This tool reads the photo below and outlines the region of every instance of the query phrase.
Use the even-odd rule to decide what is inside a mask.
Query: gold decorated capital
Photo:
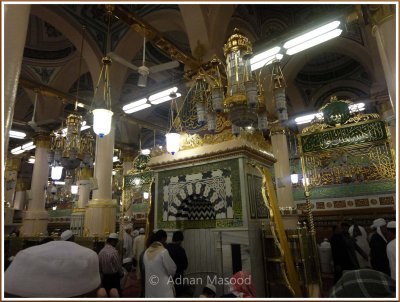
[[[21,163],[21,158],[19,157],[11,157],[13,158],[8,158],[6,164],[6,171],[19,171]]]
[[[241,33],[239,29],[235,28],[233,34],[231,35],[226,43],[223,48],[225,57],[227,57],[227,53],[235,52],[239,50],[243,50],[248,55],[252,54],[252,44],[248,38],[242,33]]]
[[[288,133],[288,129],[287,129],[283,126],[280,124],[274,124],[270,126],[270,134],[271,136],[276,135],[287,135]]]
[[[376,4],[372,5],[369,5],[368,8],[369,8],[370,18],[374,26],[378,26],[386,22],[395,16],[396,7],[395,5],[383,4]]]
[[[21,178],[18,178],[16,184],[15,191],[19,192],[20,191],[24,191],[28,190],[28,182],[25,180]]]
[[[78,179],[81,180],[89,180],[92,176],[93,178],[93,169],[86,167],[85,167],[81,169],[80,170],[78,173]]]
[[[51,139],[49,135],[43,134],[39,134],[39,135],[35,137],[35,144],[37,148],[43,148],[50,149],[51,141]]]

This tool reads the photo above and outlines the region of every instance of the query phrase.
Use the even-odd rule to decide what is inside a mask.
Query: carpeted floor
[[[122,292],[122,297],[125,298],[138,298],[140,293],[140,290],[138,282],[136,278],[136,273],[133,269],[133,271],[129,273],[125,286],[125,287]]]

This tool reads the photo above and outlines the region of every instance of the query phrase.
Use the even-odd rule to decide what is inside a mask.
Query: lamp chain
[[[76,95],[75,104],[75,109],[73,110],[77,111],[79,95],[80,83],[81,69],[83,57],[83,56],[84,36],[86,27],[83,24],[82,29],[82,37],[80,51],[80,57],[79,62],[78,73],[77,78],[78,78]]]

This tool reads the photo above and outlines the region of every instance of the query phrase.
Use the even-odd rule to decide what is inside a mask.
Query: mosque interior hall
[[[361,297],[387,298],[396,296],[396,201],[397,85],[396,21],[398,3],[372,4],[357,2],[350,4],[238,3],[186,2],[76,4],[2,3],[3,23],[3,196],[3,296],[66,298],[83,294],[106,282],[101,257],[104,250],[118,252],[118,265],[124,272],[118,294],[123,297],[161,298],[168,297],[204,298],[210,292],[216,297],[298,298]],[[69,254],[50,249],[71,239],[82,254],[89,249],[96,264],[93,279],[75,256],[68,268],[83,279],[77,283],[66,272],[58,292],[45,288],[58,288],[57,277],[43,268],[17,271],[34,252],[49,247],[43,254],[50,259]],[[153,284],[147,275],[154,267],[155,254],[168,258],[174,285]],[[358,292],[345,289],[349,271],[355,274],[370,274],[381,280],[367,286],[370,296],[355,296]],[[178,266],[169,247],[176,243],[188,259],[179,276],[186,284],[177,285]],[[251,284],[239,287],[236,276],[251,276]],[[141,252],[135,253],[137,235],[143,238]],[[391,293],[378,290],[383,283],[393,285]],[[379,252],[373,242],[376,238],[382,241]],[[385,257],[385,269],[379,267]],[[394,247],[394,259],[389,255]]]

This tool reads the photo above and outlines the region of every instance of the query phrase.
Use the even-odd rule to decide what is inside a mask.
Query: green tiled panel
[[[64,210],[57,210],[53,211],[53,210],[48,211],[49,215],[49,217],[69,217],[71,215],[72,211],[71,209],[66,209]]]
[[[378,182],[359,183],[355,184],[355,183],[343,185],[328,186],[313,188],[311,190],[311,198],[314,199],[335,198],[346,197],[350,197],[367,195],[390,194],[396,192],[396,185],[394,181],[376,181]],[[294,199],[297,200],[304,200],[304,189],[301,187],[293,189]]]
[[[243,227],[242,213],[242,209],[240,192],[239,161],[238,159],[227,160],[218,162],[205,164],[184,168],[159,172],[158,176],[157,209],[157,229],[194,228],[216,228],[239,227]],[[175,176],[182,175],[188,175],[210,171],[228,167],[231,169],[231,180],[233,204],[233,219],[218,219],[214,221],[207,220],[163,221],[163,211],[162,207],[163,199],[163,187],[164,179]]]

